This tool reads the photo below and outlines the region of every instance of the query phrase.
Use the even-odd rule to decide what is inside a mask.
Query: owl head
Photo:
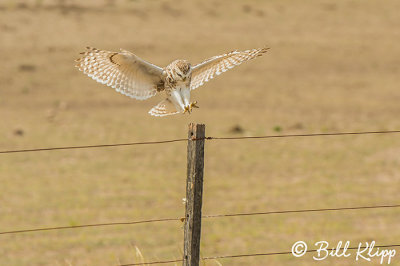
[[[191,77],[192,72],[191,65],[188,61],[184,60],[176,60],[176,65],[175,63],[176,69],[175,67],[175,72],[177,76],[176,78],[178,78],[182,80],[182,81],[186,81],[187,79]]]

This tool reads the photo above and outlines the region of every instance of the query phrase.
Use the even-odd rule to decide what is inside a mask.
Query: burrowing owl
[[[122,49],[120,52],[110,52],[87,47],[87,51],[82,53],[82,57],[76,60],[78,69],[98,82],[108,85],[123,94],[139,100],[145,100],[155,95],[159,92],[165,91],[167,98],[162,101],[151,109],[148,113],[154,116],[163,116],[181,113],[190,113],[193,108],[198,108],[196,101],[190,103],[190,92],[216,76],[244,62],[262,55],[269,49],[267,48],[253,49],[240,52],[236,51],[221,55],[212,57],[192,67],[190,63],[185,60],[176,60],[171,63],[165,68],[161,68],[142,59],[130,52]]]

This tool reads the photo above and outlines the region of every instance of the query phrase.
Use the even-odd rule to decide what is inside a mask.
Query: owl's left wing
[[[87,51],[82,53],[82,57],[76,60],[78,62],[76,66],[80,70],[93,79],[97,81],[113,88],[118,92],[139,100],[144,100],[153,96],[158,92],[156,91],[163,89],[162,84],[162,75],[163,69],[144,60],[132,53],[121,49],[121,52],[113,52],[101,50],[95,48],[87,47]]]
[[[190,89],[193,90],[201,86],[206,82],[226,71],[247,61],[262,55],[270,48],[260,48],[258,49],[254,49],[243,51],[233,51],[229,53],[217,56],[212,57],[197,65],[192,68],[192,75]]]

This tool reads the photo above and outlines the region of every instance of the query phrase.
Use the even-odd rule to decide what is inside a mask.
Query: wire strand
[[[177,260],[172,260],[158,261],[139,263],[123,264],[117,265],[120,266],[127,266],[142,265],[146,265],[163,264],[170,263],[181,262],[184,260],[182,259],[175,259]]]
[[[219,256],[205,257],[201,259],[203,260],[221,259],[230,258],[251,257],[258,256],[262,256],[279,255],[283,255],[292,254],[292,252],[290,251],[284,251],[286,252],[281,252],[261,253],[248,254],[228,255],[223,255]],[[381,248],[396,247],[400,247],[400,244],[394,244],[392,245],[375,245],[374,248]],[[351,250],[352,250],[360,248],[365,248],[363,247],[349,247],[346,249]],[[306,253],[310,253],[318,251],[317,249],[312,249],[314,250],[307,250]]]
[[[272,211],[263,212],[241,213],[229,214],[225,214],[207,215],[201,217],[203,218],[213,218],[226,217],[245,216],[264,215],[275,214],[296,213],[315,212],[334,211],[355,210],[367,209],[388,208],[393,208],[400,207],[400,203],[395,205],[382,205],[372,206],[350,207],[332,208],[314,209],[294,210]]]
[[[14,153],[29,152],[45,151],[62,150],[78,149],[95,148],[113,147],[124,146],[144,145],[155,144],[160,144],[178,142],[186,141],[189,139],[175,139],[171,140],[156,141],[138,142],[123,143],[111,144],[90,145],[76,146],[54,147],[46,148],[28,149],[16,150],[12,150],[0,151],[0,154]]]
[[[356,210],[368,209],[389,208],[393,208],[400,207],[400,203],[395,205],[382,205],[372,206],[350,207],[332,208],[314,209],[292,210],[272,211],[260,212],[238,213],[226,214],[206,215],[202,216],[202,219],[213,218],[229,217],[242,216],[267,215],[274,214],[297,213],[316,212],[335,211]],[[17,230],[0,232],[0,235],[12,234],[33,232],[54,230],[71,229],[83,228],[92,227],[111,226],[122,225],[129,225],[149,223],[159,222],[174,221],[179,221],[183,222],[185,218],[163,218],[159,219],[154,219],[125,222],[103,223],[95,224],[91,224],[71,226],[64,226],[43,228],[29,229]]]
[[[393,130],[389,131],[377,131],[355,132],[347,132],[325,133],[303,134],[272,135],[258,136],[229,137],[214,137],[196,138],[192,138],[192,140],[230,140],[253,139],[264,139],[275,138],[298,137],[306,137],[329,136],[352,135],[380,134],[400,133],[400,130]],[[157,141],[137,142],[124,143],[110,144],[90,145],[76,146],[54,147],[44,148],[28,149],[14,150],[8,150],[0,151],[0,154],[20,153],[25,152],[51,151],[56,150],[84,149],[89,148],[102,148],[107,147],[130,146],[138,145],[159,144],[178,142],[187,141],[189,140],[185,138],[180,138],[182,139],[177,139]]]
[[[29,232],[48,231],[52,230],[73,229],[81,228],[94,227],[106,226],[127,225],[140,224],[158,222],[175,221],[179,221],[182,219],[180,218],[163,218],[161,219],[153,219],[137,221],[127,222],[116,222],[110,223],[88,224],[82,225],[68,226],[50,227],[46,228],[26,229],[20,230],[8,231],[0,232],[0,235],[10,234],[25,233]]]
[[[260,253],[244,254],[228,255],[224,255],[205,257],[199,259],[204,260],[212,260],[223,259],[232,258],[230,259],[237,258],[251,257],[262,256],[285,255],[292,254],[292,252],[290,251],[283,251],[285,252],[280,252]],[[184,259],[179,259],[180,260],[159,261],[148,262],[142,263],[122,264],[117,266],[128,266],[143,265],[162,264],[176,262],[182,262],[183,260]],[[400,247],[400,244],[395,244],[391,245],[377,245],[373,247],[375,248],[383,248],[396,247]],[[362,247],[349,247],[346,249],[350,250],[353,250],[361,248],[366,248],[361,246]],[[318,251],[317,249],[312,249],[314,250],[307,250],[306,253],[310,253]]]
[[[345,132],[323,133],[301,134],[297,134],[277,135],[255,136],[232,137],[207,137],[204,139],[211,140],[231,140],[250,139],[261,139],[276,138],[297,137],[309,137],[326,136],[330,136],[351,135],[357,135],[378,134],[383,134],[400,133],[400,130],[391,130],[389,131],[376,131],[354,132]]]

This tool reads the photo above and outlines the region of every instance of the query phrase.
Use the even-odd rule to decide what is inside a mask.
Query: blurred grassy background
[[[1,0],[0,5],[0,55],[2,60],[0,75],[0,150],[158,140],[186,137],[188,122],[206,123],[207,136],[251,136],[269,134],[294,134],[321,132],[364,131],[400,129],[399,112],[400,31],[400,1],[351,0],[347,1],[283,1],[279,0],[193,1],[152,0],[120,1],[15,1]],[[206,143],[204,214],[274,210],[356,206],[399,203],[400,173],[400,139],[398,135],[370,135],[310,138],[295,138],[249,141],[210,141]],[[182,199],[185,195],[186,143],[160,145],[0,155],[0,231],[41,227],[124,221],[164,217],[181,217],[184,213]],[[183,58],[195,63],[212,56],[234,50],[265,46],[272,47],[266,55],[226,73],[196,90],[192,95],[201,107],[192,114],[161,118],[150,117],[146,112],[161,100],[161,96],[144,102],[132,100],[88,78],[74,68],[74,60],[87,45],[109,50],[126,49],[159,66],[165,66],[174,59]],[[235,218],[207,219],[203,221],[202,256],[282,251],[289,251],[294,241],[303,240],[310,244],[324,239],[335,245],[339,240],[350,240],[355,247],[359,241],[375,241],[379,244],[400,244],[399,209],[259,216]],[[177,222],[19,234],[0,236],[0,265],[111,265],[134,262],[136,244],[147,260],[181,258],[183,227]],[[333,258],[315,263],[310,255],[300,259],[292,256],[270,256],[219,261],[224,265],[354,265],[354,258]],[[391,265],[399,264],[398,257]]]

